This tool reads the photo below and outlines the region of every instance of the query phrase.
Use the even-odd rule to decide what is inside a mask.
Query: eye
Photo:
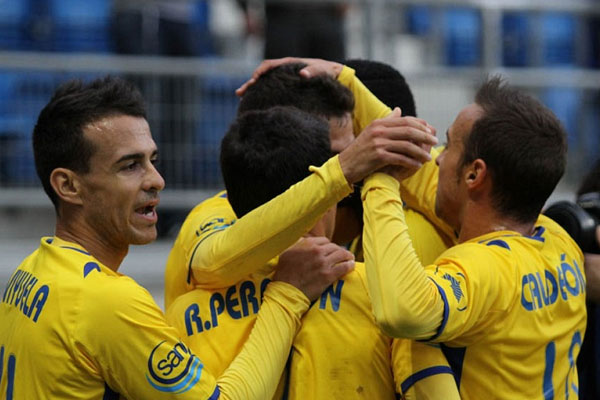
[[[122,170],[132,171],[138,168],[140,164],[139,163],[138,161],[131,161],[129,162],[123,166]]]

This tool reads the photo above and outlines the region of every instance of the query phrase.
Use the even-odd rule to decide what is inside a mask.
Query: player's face
[[[463,156],[464,148],[464,141],[470,133],[475,122],[482,115],[482,109],[477,104],[471,104],[463,109],[458,115],[453,123],[447,131],[447,140],[446,147],[436,160],[436,162],[439,167],[439,179],[437,189],[435,208],[436,214],[456,230],[460,230],[462,218],[462,210],[466,197],[466,186],[462,174],[463,168],[459,168]]]
[[[97,237],[116,248],[121,248],[130,244],[145,244],[154,240],[157,235],[156,227],[157,219],[156,207],[159,201],[158,192],[164,188],[164,180],[154,166],[157,159],[157,147],[151,136],[148,124],[144,118],[119,115],[104,118],[88,125],[84,129],[85,138],[93,143],[95,152],[89,160],[90,168],[88,173],[81,175],[83,219]]]
[[[341,152],[353,142],[354,138],[352,119],[350,113],[346,113],[343,117],[333,117],[329,118],[329,125],[331,148],[332,152],[336,154]]]
[[[333,236],[335,225],[337,206],[332,206],[334,207],[329,208],[323,216],[315,225],[310,231],[310,235],[315,236],[323,236],[331,240]]]

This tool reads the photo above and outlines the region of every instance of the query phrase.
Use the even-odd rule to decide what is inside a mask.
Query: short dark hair
[[[276,106],[293,106],[303,111],[328,118],[335,117],[342,117],[347,113],[352,113],[354,106],[354,98],[352,92],[336,80],[328,76],[318,76],[310,78],[305,78],[299,75],[299,71],[307,65],[300,63],[283,64],[271,70],[264,74],[251,86],[241,98],[238,108],[238,114],[252,110],[262,110]]]
[[[107,116],[120,115],[126,115],[145,118],[146,114],[142,96],[138,90],[130,83],[115,77],[107,76],[85,84],[80,80],[71,80],[59,86],[47,105],[41,111],[33,132],[33,147],[36,170],[45,191],[58,211],[58,197],[50,183],[50,175],[54,169],[62,167],[81,173],[89,173],[89,161],[95,150],[92,144],[84,137],[83,130],[85,126]]]
[[[375,61],[358,59],[346,60],[345,65],[355,70],[355,76],[381,101],[391,108],[400,107],[402,111],[402,116],[411,116],[416,117],[416,108],[413,94],[404,77],[398,70],[387,64]]]
[[[547,199],[555,188],[565,170],[567,145],[565,131],[557,117],[546,107],[532,97],[507,85],[501,78],[496,76],[489,79],[480,87],[474,101],[483,109],[483,115],[474,123],[471,133],[465,137],[462,166],[478,159],[484,160],[493,180],[492,196],[494,207],[501,213],[523,223],[535,221]]]
[[[310,174],[308,167],[312,165],[321,166],[330,156],[330,145],[328,124],[321,118],[292,107],[275,107],[265,110],[249,111],[237,117],[222,140],[221,149],[221,168],[230,203],[237,216],[241,217],[250,211],[275,197]]]

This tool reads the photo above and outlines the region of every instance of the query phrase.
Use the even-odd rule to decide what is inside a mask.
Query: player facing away
[[[362,192],[365,217],[364,246],[368,286],[378,324],[389,335],[442,343],[456,375],[462,399],[572,399],[578,397],[576,360],[586,328],[585,289],[582,252],[561,227],[539,213],[563,173],[566,162],[566,143],[564,130],[554,115],[537,101],[494,78],[483,84],[476,95],[475,102],[461,111],[447,132],[447,146],[436,161],[439,169],[430,161],[408,180],[406,170],[390,169],[367,178]],[[402,200],[429,213],[433,210],[458,232],[460,244],[446,251],[433,264],[423,268],[414,253],[406,229],[402,206]]]
[[[262,306],[246,344],[225,371],[217,377],[211,374],[209,368],[180,341],[178,332],[167,324],[163,314],[147,291],[118,270],[130,244],[147,244],[156,238],[157,206],[164,181],[154,166],[158,153],[147,123],[141,95],[133,86],[119,79],[107,77],[85,84],[74,80],[60,86],[39,116],[33,135],[34,153],[37,171],[43,186],[55,206],[57,219],[54,237],[42,237],[40,247],[23,261],[5,285],[0,306],[0,392],[6,399],[251,399],[269,398],[275,390],[303,313],[328,285],[351,269],[343,251],[321,263],[282,265],[264,292]]]
[[[236,279],[230,280],[236,265],[262,265],[269,260],[256,261],[247,256],[236,243],[227,238],[213,237],[205,237],[217,226],[223,228],[235,220],[235,216],[224,194],[220,193],[213,197],[199,204],[189,213],[168,257],[165,273],[165,309],[169,308],[173,301],[179,296],[191,290],[200,282],[204,288],[221,288],[226,284],[236,283]],[[281,67],[259,81],[246,96],[241,99],[238,109],[238,114],[251,110],[263,110],[277,105],[294,107],[326,119],[329,125],[332,153],[338,154],[354,140],[352,115],[354,104],[354,99],[351,91],[334,79],[329,77],[308,80],[300,77],[297,71],[304,66],[300,64],[290,64]],[[277,224],[270,227],[277,239],[271,237],[267,231],[261,232],[261,236],[254,235],[256,243],[270,242],[272,246],[276,244],[281,252],[291,245],[315,223],[315,212],[324,212],[330,205],[346,196],[345,188],[348,186],[343,176],[326,173],[324,169],[322,175],[328,179],[323,182],[325,188],[329,187],[333,190],[322,190],[320,196],[330,196],[321,200],[324,204],[317,206],[317,203],[299,204],[297,209],[290,211],[290,219],[280,218]],[[221,245],[230,247],[226,250],[226,257],[213,256],[214,252],[205,249],[212,247],[210,243],[218,240]],[[298,198],[299,194],[311,189],[298,189],[291,199]],[[225,283],[215,277],[223,274],[227,275]],[[222,265],[227,260],[227,270],[221,273]],[[200,235],[196,234],[198,227],[204,227]],[[334,178],[341,178],[336,186]],[[206,225],[215,218],[214,224]],[[291,235],[285,232],[299,232]],[[287,204],[297,204],[288,200]],[[335,187],[343,189],[336,192]],[[302,214],[306,218],[297,218]],[[244,274],[235,276],[242,278]]]

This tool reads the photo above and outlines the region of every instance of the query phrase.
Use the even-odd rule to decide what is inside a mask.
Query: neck
[[[523,235],[529,236],[533,234],[534,227],[535,223],[523,223],[499,214],[492,208],[470,203],[465,209],[459,234],[459,244],[485,234],[498,231],[513,231]]]
[[[57,217],[57,223],[55,229],[55,236],[63,240],[79,244],[90,254],[104,265],[115,271],[117,271],[128,251],[128,246],[118,248],[104,240],[91,229],[84,224],[76,222],[66,223],[59,217]]]

